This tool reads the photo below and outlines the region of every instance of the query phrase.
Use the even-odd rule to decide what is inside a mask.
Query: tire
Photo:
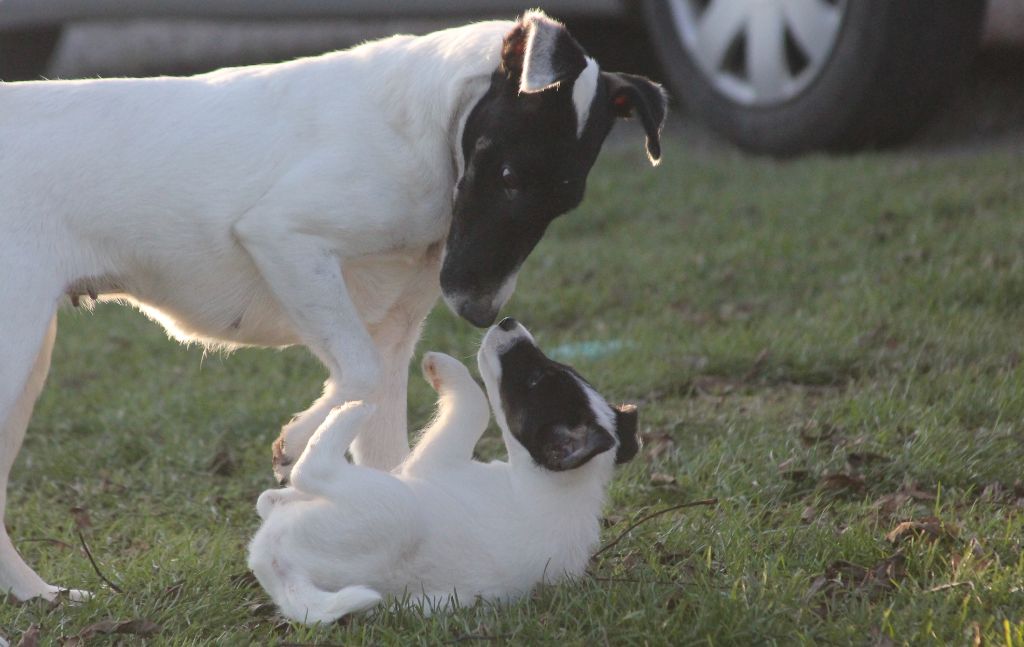
[[[815,150],[844,151],[897,144],[907,140],[960,84],[979,44],[986,0],[798,0],[788,3],[741,3],[736,0],[643,0],[640,9],[673,94],[694,114],[746,151],[788,157]],[[717,41],[700,31],[701,25],[738,24],[718,19],[729,10],[752,13],[737,26],[716,30],[717,35],[736,29],[737,36],[717,38],[718,49],[705,45]],[[772,56],[753,57],[752,51],[765,51],[766,36],[752,46],[754,25],[775,25],[761,32],[778,34]],[[802,7],[800,17],[819,16],[814,29],[797,29],[793,14],[782,7]],[[778,22],[768,24],[749,7],[770,7]],[[781,61],[773,68],[759,62],[771,58]],[[755,77],[751,61],[761,70],[775,70]],[[714,54],[726,40],[729,44],[719,57]],[[801,46],[802,42],[816,42],[816,49]]]
[[[43,76],[58,42],[61,31],[59,27],[42,27],[38,28],[0,31],[0,81],[34,80]]]

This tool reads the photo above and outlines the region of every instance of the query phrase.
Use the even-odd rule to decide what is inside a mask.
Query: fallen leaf
[[[677,482],[676,477],[664,473],[656,472],[651,474],[650,479],[651,485],[658,486],[664,486],[675,485]]]
[[[975,621],[964,631],[964,636],[970,639],[969,643],[970,647],[981,647],[983,641],[981,628],[979,623]]]
[[[886,495],[873,502],[872,507],[882,515],[891,517],[907,502],[911,500],[911,496],[902,492],[897,492],[892,494]]]
[[[248,609],[251,615],[258,617],[270,616],[275,612],[276,607],[273,603],[265,602],[255,602],[248,605]]]
[[[845,459],[852,469],[857,470],[870,463],[883,462],[891,461],[891,459],[883,455],[873,452],[848,452]]]
[[[936,498],[936,494],[922,490],[918,487],[916,483],[912,482],[903,486],[900,491],[919,501],[934,501]]]
[[[77,529],[85,529],[92,526],[91,518],[86,508],[77,506],[69,509]]]
[[[35,647],[38,645],[40,636],[40,627],[36,624],[31,624],[22,634],[16,647]]]
[[[846,490],[859,491],[864,489],[865,485],[863,478],[841,473],[824,475],[818,482],[818,487],[826,490],[841,491]]]
[[[234,474],[237,467],[237,463],[232,452],[227,449],[220,449],[213,455],[208,466],[209,473],[219,476],[230,476]]]
[[[954,553],[950,558],[950,563],[955,574],[958,574],[962,567],[976,573],[986,570],[993,563],[993,559],[985,557],[985,553],[979,541],[975,538],[971,538],[963,552],[959,553]]]
[[[693,388],[698,394],[718,396],[727,395],[735,389],[735,382],[729,378],[709,375],[697,376],[693,381]]]
[[[841,429],[833,425],[828,424],[824,425],[819,424],[816,420],[812,419],[804,423],[799,432],[799,436],[801,441],[804,446],[809,447],[824,441],[831,440]],[[817,429],[821,429],[816,433],[813,431]]]
[[[741,381],[748,382],[754,379],[762,370],[767,361],[770,356],[770,351],[768,347],[764,347],[755,358],[751,366],[743,376]]]
[[[235,588],[257,588],[260,586],[258,581],[253,573],[249,571],[245,571],[231,576],[229,579],[230,584]]]
[[[892,588],[895,582],[906,576],[905,558],[902,554],[897,553],[870,567],[866,567],[844,560],[836,560],[827,566],[824,573],[813,580],[807,595],[808,600],[820,594],[832,599],[840,594],[854,593],[872,595]]]
[[[143,637],[148,637],[158,633],[163,629],[158,624],[146,619],[136,619],[120,621],[112,619],[107,619],[92,624],[84,628],[75,636],[71,637],[64,641],[64,645],[84,645],[92,638],[98,634],[108,635],[113,634],[133,635]]]
[[[624,516],[616,514],[612,514],[606,516],[602,518],[602,524],[604,528],[609,528],[614,526],[622,522],[625,518]]]
[[[675,442],[671,435],[665,432],[656,432],[643,435],[643,441],[644,453],[645,459],[649,462],[657,461],[664,456],[672,454],[675,448]]]
[[[796,482],[804,480],[810,475],[810,471],[801,467],[797,467],[798,463],[797,458],[789,458],[778,465],[777,469],[780,476],[786,479]]]
[[[804,508],[800,518],[802,522],[808,524],[814,521],[817,516],[817,512],[814,506],[809,505]]]
[[[882,632],[882,630],[877,627],[873,627],[870,632],[872,640],[871,645],[874,647],[896,647],[898,643],[897,643],[888,635]]]
[[[918,536],[934,540],[946,537],[955,539],[959,534],[960,530],[955,524],[945,523],[936,517],[930,516],[919,519],[902,521],[885,536],[886,540],[894,544],[910,537]]]

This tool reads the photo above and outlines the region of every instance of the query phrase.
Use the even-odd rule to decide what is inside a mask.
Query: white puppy
[[[440,395],[438,417],[423,433],[411,456],[391,473],[351,465],[343,454],[371,414],[373,405],[353,402],[334,410],[309,443],[292,471],[292,487],[264,491],[256,506],[263,523],[250,545],[249,567],[287,617],[306,623],[326,622],[375,605],[387,594],[428,607],[471,604],[478,599],[505,600],[527,593],[536,584],[582,573],[599,538],[599,518],[606,488],[616,463],[628,460],[637,452],[636,407],[613,408],[576,372],[543,356],[526,328],[508,318],[487,332],[478,356],[479,368],[508,451],[508,462],[479,463],[472,458],[473,449],[489,421],[488,401],[463,364],[444,354],[428,353],[423,362],[424,375]]]

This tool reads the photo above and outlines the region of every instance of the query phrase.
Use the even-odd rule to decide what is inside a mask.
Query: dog
[[[355,438],[351,450],[357,463],[390,470],[409,455],[405,408],[408,368],[423,320],[441,293],[452,310],[477,327],[491,324],[515,287],[517,272],[552,220],[581,202],[586,178],[615,120],[635,114],[643,125],[651,162],[658,161],[667,100],[660,86],[638,76],[603,72],[558,22],[535,10],[514,21],[483,22],[421,36],[397,36],[344,51],[277,64],[226,69],[192,77],[0,83],[0,386],[0,515],[5,507],[8,476],[48,370],[59,304],[115,300],[135,306],[180,340],[213,348],[306,345],[329,370],[322,396],[283,428],[271,451],[275,475],[286,483],[293,461],[333,408],[352,399],[376,404],[366,427],[380,431]],[[0,523],[0,590],[21,599],[58,594],[23,561]]]
[[[545,357],[526,328],[508,317],[488,331],[478,354],[478,367],[486,387],[486,397],[463,364],[445,354],[427,353],[423,361],[423,375],[439,395],[438,415],[423,433],[410,456],[391,473],[349,464],[343,454],[371,417],[373,404],[349,403],[333,411],[309,442],[292,472],[292,487],[264,491],[256,506],[263,523],[250,544],[249,567],[288,619],[306,623],[331,622],[346,614],[371,608],[387,596],[421,606],[428,612],[483,600],[506,601],[527,593],[538,583],[582,574],[599,538],[599,521],[606,488],[615,466],[631,459],[638,451],[636,406],[611,407],[575,370]],[[507,448],[508,462],[477,463],[472,451],[489,422],[488,398]]]

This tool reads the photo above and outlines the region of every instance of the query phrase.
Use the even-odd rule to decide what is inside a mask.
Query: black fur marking
[[[560,31],[551,59],[551,66],[554,71],[559,82],[576,79],[586,67],[587,63],[584,51],[577,41],[564,29]]]
[[[616,463],[621,464],[629,461],[638,453],[641,444],[638,435],[638,408],[634,405],[626,404],[614,408],[616,416],[616,434],[619,440],[619,444],[616,454]]]
[[[582,379],[572,368],[549,359],[529,340],[523,339],[502,353],[499,359],[501,366],[500,395],[509,430],[519,443],[523,445],[537,464],[551,471],[564,471],[579,467],[595,456],[616,446],[612,433],[599,425],[587,395],[580,383]]]
[[[662,88],[644,77],[622,73],[603,73],[608,86],[613,110],[618,118],[630,118],[635,111],[639,115],[647,137],[646,146],[650,158],[654,161],[660,160],[661,156],[660,134],[667,115],[667,97]]]
[[[666,114],[665,96],[659,85],[634,75],[601,73],[583,132],[577,137],[577,113],[572,97],[576,77],[537,93],[518,92],[527,32],[521,23],[505,37],[501,66],[492,76],[490,88],[469,114],[461,141],[465,162],[464,174],[459,180],[440,278],[442,292],[459,303],[457,314],[480,328],[492,324],[502,304],[493,303],[501,287],[517,271],[555,218],[575,208],[582,200],[589,173],[616,118],[638,112],[646,130],[648,151],[653,161],[661,158],[660,133]],[[554,56],[565,58],[564,65],[587,65],[581,49],[573,55],[574,39],[563,29],[566,40],[560,38]],[[503,180],[507,168],[515,175],[515,189],[510,189]]]

